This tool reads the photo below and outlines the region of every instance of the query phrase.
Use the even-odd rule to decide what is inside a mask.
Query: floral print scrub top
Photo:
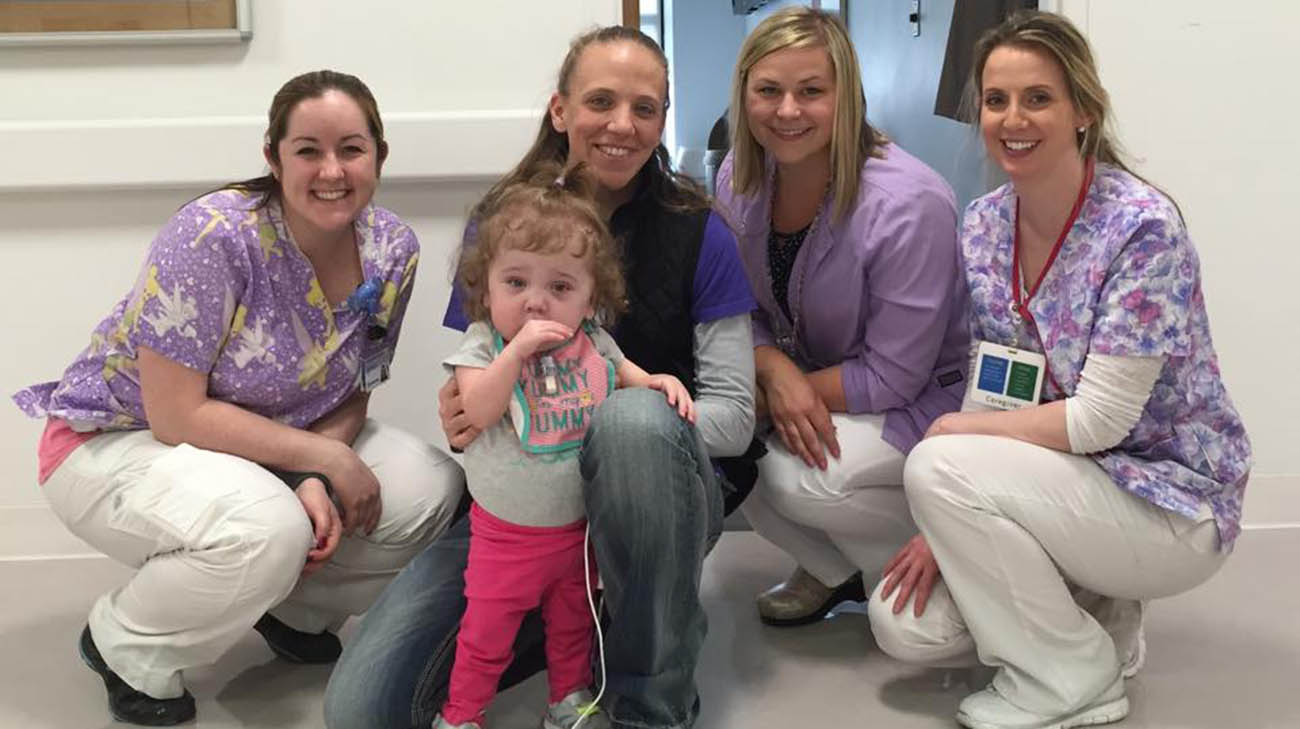
[[[1121,488],[1161,507],[1195,519],[1203,503],[1216,519],[1222,549],[1229,550],[1239,533],[1243,495],[1251,463],[1251,448],[1241,420],[1224,387],[1212,342],[1201,286],[1198,258],[1175,206],[1154,188],[1119,168],[1098,163],[1076,219],[1022,313],[1015,308],[1013,260],[1017,196],[1008,184],[970,203],[962,226],[961,244],[971,299],[973,338],[1046,354],[1050,376],[1044,380],[1043,400],[1049,401],[1072,396],[1089,352],[1107,355],[1168,358],[1137,424],[1117,447],[1091,456]]]
[[[370,204],[354,222],[364,278],[379,286],[379,310],[374,314],[328,303],[311,265],[292,240],[276,201],[257,209],[258,197],[237,190],[220,190],[182,206],[155,238],[134,286],[92,333],[90,344],[57,381],[34,385],[15,394],[14,399],[28,415],[60,417],[78,431],[147,428],[135,356],[142,345],[173,361],[208,375],[209,396],[295,427],[304,428],[338,406],[358,389],[358,373],[364,358],[395,347],[418,261],[418,242],[412,231],[393,213]]]

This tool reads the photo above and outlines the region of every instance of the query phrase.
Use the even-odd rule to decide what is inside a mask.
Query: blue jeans
[[[583,446],[580,462],[591,538],[605,587],[607,708],[616,727],[689,728],[699,712],[693,672],[708,624],[698,596],[702,562],[722,527],[722,493],[698,434],[669,408],[662,394],[641,388],[614,392],[598,410]],[[369,610],[333,672],[325,695],[325,720],[329,729],[409,729],[428,726],[445,700],[460,618],[465,606],[463,575],[468,553],[468,519],[462,519],[403,569]],[[515,640],[515,660],[500,681],[503,689],[544,668],[543,630],[535,613],[525,620]]]

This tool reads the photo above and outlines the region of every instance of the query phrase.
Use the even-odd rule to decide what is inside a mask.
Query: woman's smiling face
[[[553,95],[549,105],[552,127],[567,136],[569,144],[568,163],[585,162],[605,191],[616,196],[625,192],[659,144],[666,120],[666,73],[658,58],[649,50],[630,40],[593,43],[582,51],[570,78],[567,93]]]
[[[376,144],[360,107],[346,92],[330,89],[320,96],[303,100],[290,112],[285,137],[278,143],[279,165],[271,159],[273,172],[279,180],[285,217],[296,237],[336,234],[352,226],[358,215],[370,202],[377,186],[379,167]]]
[[[1035,179],[1066,168],[1062,163],[1079,157],[1077,129],[1088,125],[1089,120],[1079,113],[1072,102],[1064,73],[1059,64],[1044,51],[1030,47],[1006,45],[996,48],[989,54],[981,77],[980,126],[987,153],[1014,181]]]

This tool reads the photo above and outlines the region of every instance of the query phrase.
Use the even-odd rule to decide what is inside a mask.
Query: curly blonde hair
[[[593,278],[592,305],[598,323],[608,326],[627,308],[625,283],[618,246],[596,206],[595,199],[596,182],[581,163],[568,168],[556,163],[541,163],[527,180],[507,185],[487,205],[476,210],[477,226],[473,241],[465,249],[458,265],[457,276],[466,293],[463,302],[465,312],[471,320],[487,320],[491,315],[485,302],[489,265],[502,250],[514,250],[550,254],[569,250],[576,240],[581,244],[574,256],[588,260]]]

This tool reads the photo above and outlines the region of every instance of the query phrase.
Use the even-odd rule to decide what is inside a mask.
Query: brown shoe
[[[779,627],[790,627],[804,625],[819,621],[837,605],[845,601],[865,602],[866,596],[860,572],[834,588],[823,584],[799,566],[789,579],[760,594],[755,600],[761,621],[768,625]]]

